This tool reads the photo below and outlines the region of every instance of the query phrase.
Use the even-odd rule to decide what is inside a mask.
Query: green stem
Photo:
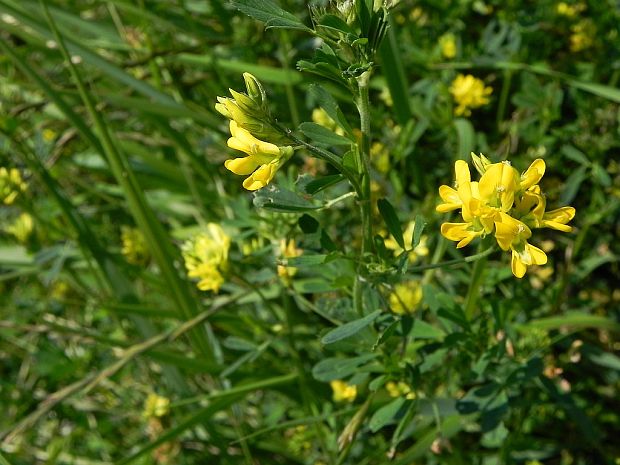
[[[510,89],[512,79],[513,71],[511,70],[504,70],[503,75],[504,78],[503,81],[498,107],[496,118],[496,123],[499,129],[499,127],[504,118],[506,108]]]
[[[480,294],[480,287],[487,261],[486,256],[483,251],[477,255],[483,255],[480,259],[475,262],[466,298],[465,309],[465,314],[470,321],[473,317],[476,309],[477,300]],[[482,243],[478,246],[482,248]],[[493,248],[488,249],[493,251]]]
[[[360,258],[354,285],[353,300],[355,309],[360,316],[364,315],[363,289],[364,259],[365,255],[372,251],[372,227],[371,210],[370,187],[370,124],[369,91],[368,87],[370,76],[370,71],[367,71],[358,78],[358,85],[359,93],[357,101],[357,106],[360,118],[361,142],[358,148],[358,157],[357,164],[360,181],[359,185],[356,191],[358,195],[358,201],[362,226],[362,246],[360,252]]]

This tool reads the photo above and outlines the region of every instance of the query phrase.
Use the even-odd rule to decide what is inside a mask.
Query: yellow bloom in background
[[[439,39],[439,44],[442,56],[447,59],[451,59],[455,57],[457,53],[457,48],[456,39],[453,33],[448,33],[443,35]]]
[[[144,404],[143,415],[146,418],[159,418],[164,416],[169,413],[170,404],[170,400],[166,397],[160,396],[154,393],[150,393],[147,397]]]
[[[594,38],[596,34],[596,28],[593,22],[589,19],[584,19],[571,26],[570,47],[571,51],[576,53],[590,48],[594,45]]]
[[[228,255],[231,239],[224,231],[221,226],[215,223],[208,223],[206,231],[198,234],[184,243],[182,247],[182,252],[189,279],[198,279],[197,287],[201,290],[218,292],[224,281],[223,273],[227,270],[228,264]]]
[[[23,180],[20,171],[15,168],[8,169],[4,167],[0,167],[0,200],[6,205],[11,205],[19,194],[25,192],[27,185]]]
[[[146,240],[142,232],[137,228],[123,226],[121,229],[121,241],[122,243],[121,252],[127,261],[129,263],[137,265],[145,265],[149,258],[149,250],[147,246]]]
[[[357,390],[356,386],[347,384],[347,383],[341,380],[335,380],[330,382],[331,387],[333,392],[333,400],[336,402],[353,402],[355,399],[357,394]]]
[[[345,133],[343,129],[330,117],[324,109],[319,107],[314,109],[311,116],[312,121],[340,135],[344,135]]]
[[[57,134],[54,130],[47,128],[42,131],[42,136],[44,141],[49,143],[54,141],[57,136]]]
[[[449,89],[457,105],[454,112],[458,116],[462,115],[467,116],[471,115],[471,109],[480,107],[489,103],[489,96],[492,92],[492,87],[485,87],[483,81],[471,75],[467,75],[459,74],[454,80]]]
[[[418,305],[422,301],[423,295],[423,290],[418,281],[411,280],[401,283],[395,285],[393,291],[389,296],[389,301],[390,309],[396,314],[410,314],[414,313]]]
[[[582,3],[570,4],[563,2],[559,2],[556,6],[556,12],[560,15],[565,16],[571,18],[575,17],[585,10],[586,5]]]
[[[566,232],[572,229],[567,223],[573,219],[576,210],[572,207],[564,207],[547,212],[545,198],[538,184],[545,173],[546,166],[543,159],[536,159],[525,172],[521,174],[507,162],[492,163],[483,155],[478,156],[472,153],[475,167],[481,175],[480,182],[472,181],[467,163],[459,159],[455,164],[456,184],[455,188],[444,185],[439,188],[439,194],[443,202],[436,207],[436,211],[444,213],[459,209],[464,223],[442,223],[441,233],[450,240],[457,241],[457,248],[463,247],[471,242],[474,238],[494,234],[497,242],[501,249],[512,253],[511,267],[513,274],[519,278],[523,277],[528,266],[545,264],[548,260],[544,251],[529,243],[528,239],[532,236],[532,229],[546,227]]]
[[[409,221],[403,233],[404,244],[409,253],[408,257],[410,263],[416,262],[420,257],[429,255],[429,251],[427,244],[428,239],[426,235],[421,236],[419,244],[413,249],[413,234],[415,226],[415,221]],[[398,243],[394,237],[391,234],[384,242],[386,248],[393,251],[395,257],[404,252],[404,250]]]
[[[297,248],[294,240],[292,238],[288,241],[282,239],[279,244],[279,248],[280,256],[284,258],[291,258],[299,256],[304,252],[302,250]],[[277,265],[277,272],[279,277],[288,282],[297,272],[297,268],[284,265]]]
[[[283,163],[288,160],[293,153],[293,150],[291,146],[281,147],[271,143],[262,141],[256,138],[248,131],[242,128],[232,119],[230,122],[230,130],[232,137],[228,139],[228,147],[241,151],[247,154],[247,156],[228,160],[225,163],[225,167],[237,175],[251,175],[243,181],[243,187],[249,190],[256,190],[266,186],[273,178],[276,172]]]
[[[371,160],[376,168],[380,173],[386,174],[390,169],[390,163],[389,152],[387,148],[383,143],[379,142],[374,142],[370,148],[370,154]]]
[[[385,387],[390,397],[399,397],[404,396],[408,399],[416,399],[416,394],[411,389],[408,384],[402,381],[396,382],[390,381],[386,383]]]
[[[24,244],[27,242],[32,233],[34,229],[34,223],[33,219],[31,215],[27,213],[21,213],[14,221],[14,222],[4,228],[5,232],[12,235],[16,238],[19,243]]]

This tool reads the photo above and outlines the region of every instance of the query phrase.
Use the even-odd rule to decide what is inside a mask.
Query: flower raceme
[[[459,159],[455,164],[456,183],[454,188],[444,185],[439,188],[439,194],[443,202],[436,207],[436,211],[444,213],[460,209],[463,223],[442,223],[441,232],[446,238],[457,242],[457,248],[463,247],[471,242],[474,238],[494,234],[497,242],[501,249],[512,253],[511,268],[514,275],[519,278],[523,277],[529,265],[543,265],[548,261],[545,252],[527,242],[532,235],[532,229],[546,227],[568,232],[572,229],[567,223],[575,216],[574,207],[564,207],[547,212],[545,198],[538,184],[545,172],[545,162],[541,159],[535,160],[526,171],[521,174],[508,162],[492,163],[483,155],[479,157],[472,153],[474,165],[481,176],[479,181],[472,181],[468,163]]]
[[[182,253],[189,278],[198,278],[197,288],[201,290],[218,292],[220,287],[224,282],[224,274],[228,267],[228,253],[230,246],[231,239],[224,231],[221,226],[215,223],[208,223],[205,232],[201,232],[184,243],[182,247]]]
[[[243,181],[243,187],[248,190],[256,190],[266,186],[272,180],[280,166],[286,162],[293,154],[293,150],[291,146],[279,147],[274,144],[262,141],[256,138],[248,131],[242,128],[234,120],[230,120],[230,130],[232,137],[228,139],[228,147],[244,152],[247,156],[226,160],[225,167],[229,170],[238,175],[251,175]]]
[[[246,156],[225,161],[225,167],[237,175],[249,175],[242,185],[248,190],[256,190],[266,186],[272,180],[280,166],[288,160],[293,154],[293,148],[289,146],[279,146],[267,140],[278,142],[282,137],[272,125],[267,105],[265,92],[259,81],[249,73],[244,73],[243,76],[246,84],[247,94],[242,93],[229,89],[233,98],[219,97],[215,108],[218,112],[229,119],[231,136],[228,140],[228,147],[244,152]]]
[[[454,80],[449,89],[457,105],[454,112],[458,116],[471,116],[471,108],[477,108],[489,103],[489,96],[492,92],[492,87],[485,87],[483,81],[471,75],[467,75],[459,74]]]

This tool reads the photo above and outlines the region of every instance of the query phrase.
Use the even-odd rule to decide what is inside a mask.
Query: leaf
[[[446,334],[440,329],[430,324],[418,319],[414,321],[413,327],[410,333],[410,336],[416,339],[442,339]]]
[[[570,159],[582,165],[589,166],[590,162],[586,155],[581,151],[571,145],[566,144],[561,147],[561,153]]]
[[[255,19],[265,23],[267,28],[284,28],[311,31],[311,29],[304,25],[297,17],[281,8],[270,0],[233,0],[232,4],[243,13]]]
[[[321,361],[314,366],[312,370],[312,374],[315,379],[319,381],[328,382],[334,380],[345,378],[360,370],[360,366],[376,358],[377,354],[365,354],[359,356],[345,359],[338,357],[328,358]]]
[[[331,14],[325,14],[319,19],[318,25],[324,28],[341,33],[348,34],[354,34],[353,29],[343,20],[339,17],[335,15]]]
[[[293,192],[273,185],[270,185],[255,192],[253,202],[256,207],[283,212],[302,212],[315,210],[322,207],[316,205]]]
[[[374,312],[361,318],[344,324],[328,332],[321,340],[322,343],[326,345],[336,342],[354,335],[369,325],[381,314],[381,309]]]
[[[565,187],[560,197],[560,203],[563,205],[567,205],[571,203],[574,199],[577,194],[582,183],[586,178],[586,174],[587,166],[581,166],[570,175],[567,179],[565,183]]]
[[[304,187],[304,192],[308,194],[313,195],[338,183],[344,180],[346,178],[341,174],[334,175],[330,175],[317,178],[307,183]]]
[[[324,263],[328,255],[324,254],[305,254],[298,257],[291,257],[286,260],[287,266],[296,267],[301,267],[314,266],[319,265]]]
[[[395,399],[380,408],[374,413],[369,422],[369,427],[372,432],[375,433],[393,420],[406,402],[406,398],[403,396]]]
[[[620,331],[620,324],[606,317],[579,312],[572,312],[556,317],[549,317],[533,320],[527,323],[516,326],[520,332],[528,332],[531,328],[542,329],[557,329],[565,327],[580,328],[598,328],[617,331]]]
[[[311,122],[305,122],[299,125],[299,129],[309,138],[316,142],[327,145],[332,146],[344,145],[349,146],[353,144],[353,141],[330,130],[318,124]]]
[[[471,152],[475,149],[475,131],[471,122],[467,119],[461,118],[454,119],[454,126],[457,132],[458,140],[457,159],[468,160]]]
[[[339,126],[349,134],[352,134],[352,129],[338,105],[336,101],[324,88],[317,84],[312,84],[309,89],[309,94],[315,97],[320,107],[323,108],[330,118],[336,122]]]
[[[377,203],[379,211],[385,222],[389,233],[393,236],[402,249],[405,249],[404,241],[399,219],[395,210],[388,200],[384,199],[379,199]]]
[[[412,239],[412,248],[415,249],[419,245],[422,235],[422,233],[427,223],[426,222],[423,216],[418,214],[415,218],[415,222]]]

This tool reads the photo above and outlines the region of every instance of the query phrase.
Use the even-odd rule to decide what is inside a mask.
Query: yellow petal
[[[224,164],[227,169],[238,175],[249,175],[260,166],[260,162],[256,160],[256,157],[248,156],[246,157],[238,158],[226,160]]]
[[[436,207],[436,211],[439,212],[444,213],[460,208],[462,203],[457,191],[450,187],[446,185],[442,185],[439,189],[439,194],[441,198],[445,203],[440,204]]]
[[[511,269],[514,276],[518,278],[522,278],[527,270],[527,266],[522,262],[518,253],[513,250],[512,254],[511,265]]]
[[[266,186],[273,178],[278,166],[275,162],[263,165],[259,168],[243,182],[243,187],[246,189],[251,191],[260,189]]]
[[[569,232],[573,229],[569,226],[565,225],[574,218],[575,214],[575,209],[572,207],[563,207],[558,209],[547,212],[544,214],[542,223],[545,226],[565,232]]]
[[[539,158],[533,161],[529,168],[521,175],[520,185],[521,189],[527,189],[532,186],[538,183],[543,176],[545,172],[546,166],[544,160]]]
[[[471,182],[471,177],[468,164],[463,160],[456,160],[455,165],[456,183],[457,189],[460,185]]]
[[[543,265],[547,263],[547,257],[544,251],[535,246],[528,243],[526,244],[526,248],[531,258],[531,264],[536,265]]]

